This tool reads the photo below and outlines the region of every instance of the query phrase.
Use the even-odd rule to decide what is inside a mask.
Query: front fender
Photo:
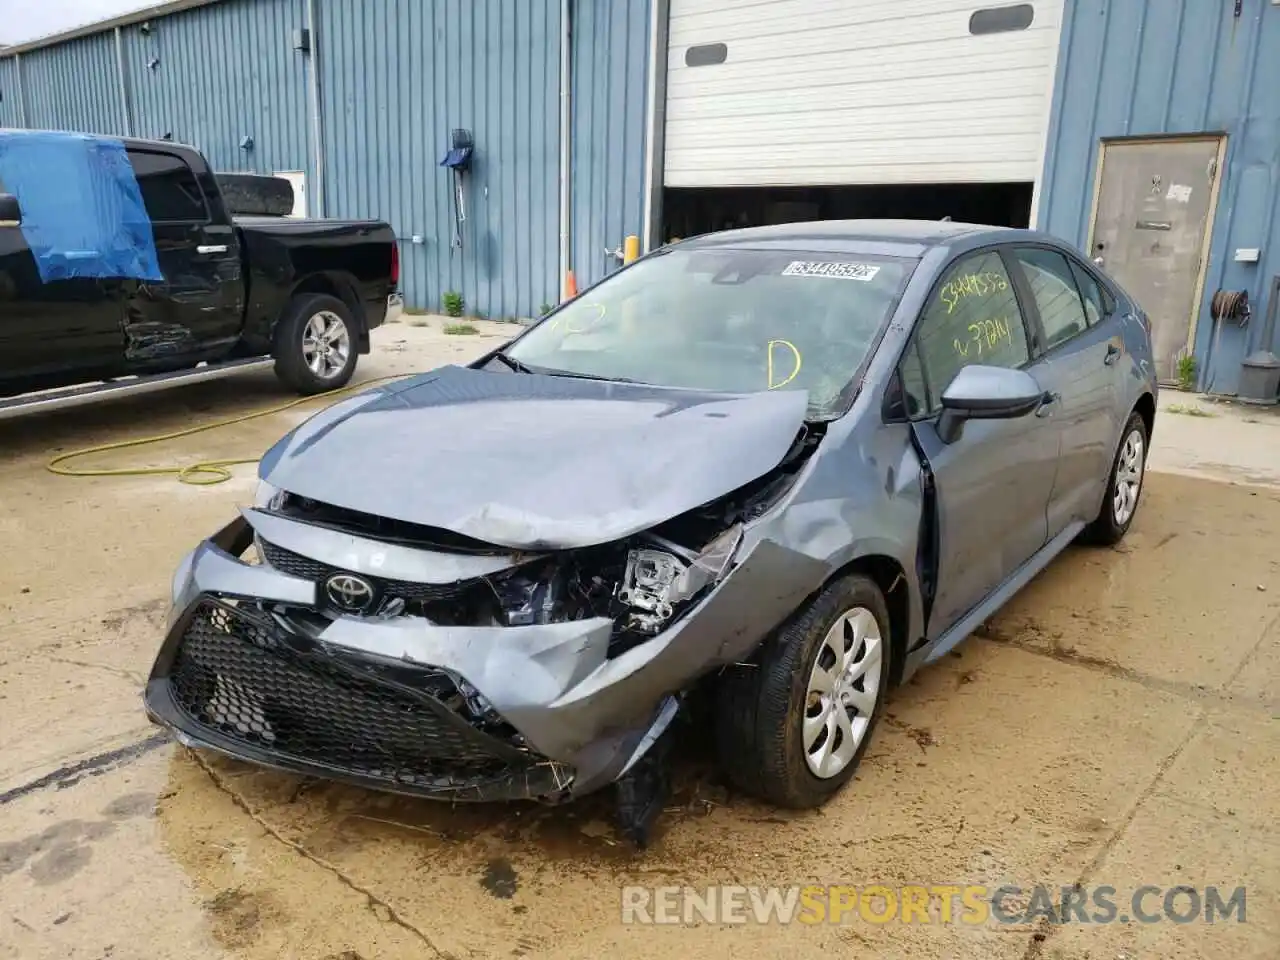
[[[791,493],[768,514],[748,527],[744,543],[768,539],[787,551],[814,560],[813,569],[820,571],[809,589],[811,597],[832,580],[862,563],[884,570],[888,560],[901,573],[903,584],[892,581],[880,584],[886,593],[905,587],[907,620],[904,633],[908,652],[925,631],[923,600],[919,580],[919,545],[924,497],[921,460],[912,442],[908,424],[882,424],[876,421],[845,425],[831,431],[811,461],[807,464]],[[909,656],[903,666],[912,667]]]

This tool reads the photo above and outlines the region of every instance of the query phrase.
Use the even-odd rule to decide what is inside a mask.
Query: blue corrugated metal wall
[[[646,142],[646,99],[648,78],[649,0],[578,0],[574,6],[572,209],[572,265],[580,287],[597,280],[620,264],[604,252],[619,247],[627,235],[643,236],[644,163]]]
[[[0,59],[0,127],[17,127],[21,125],[21,109],[20,105],[17,61],[13,58]]]
[[[79,130],[92,133],[119,133],[123,114],[117,85],[114,81],[116,59],[113,33],[105,33],[74,40],[56,47],[32,51],[22,57],[23,84],[25,91],[27,126],[35,128]]]
[[[133,108],[135,137],[159,138],[170,132],[174,140],[198,146],[216,169],[267,173],[286,170],[310,171],[307,55],[292,49],[292,31],[306,27],[305,0],[232,0],[150,21],[149,34],[136,25],[123,28],[127,82]],[[245,135],[253,139],[253,149],[242,150],[239,143]]]
[[[313,42],[321,87],[325,216],[386,218],[400,237],[403,288],[408,304],[436,310],[445,291],[461,291],[469,312],[494,317],[530,316],[558,298],[560,1],[552,0],[316,0],[320,19]],[[196,145],[218,170],[307,171],[312,215],[317,214],[308,82],[312,58],[293,49],[293,32],[306,26],[306,0],[226,0],[120,29],[132,131],[126,131],[120,102],[115,34],[109,31],[23,54],[28,125],[172,139]],[[583,286],[617,265],[603,253],[619,246],[627,234],[642,234],[649,0],[575,0],[571,261]],[[452,179],[439,165],[454,128],[470,129],[475,141],[474,167],[467,178],[466,215],[460,246],[454,244]],[[14,59],[0,59],[0,124],[21,124]],[[243,137],[252,137],[253,149],[240,149]]]
[[[309,129],[305,55],[291,49],[292,31],[305,26],[305,0],[229,0],[213,5],[152,20],[146,33],[140,23],[122,27],[123,59],[133,131],[127,130],[121,101],[115,35],[109,31],[28,52],[21,59],[27,126],[160,138],[165,135],[200,148],[218,170],[309,170]],[[3,83],[0,116],[6,124],[19,125],[17,80]],[[0,80],[16,74],[13,57],[0,61]],[[241,138],[253,137],[253,150],[240,149]]]
[[[389,219],[401,240],[403,286],[407,303],[436,310],[445,291],[462,292],[468,312],[498,318],[531,315],[542,301],[555,301],[558,227],[558,74],[560,29],[558,0],[365,0],[360,5],[321,1],[321,62],[327,215]],[[470,130],[475,144],[472,170],[466,177],[465,222],[459,247],[454,244],[452,174],[439,166],[455,127]]]
[[[1083,245],[1087,238],[1099,139],[1104,137],[1220,132],[1227,134],[1227,152],[1214,223],[1194,352],[1200,360],[1201,385],[1225,394],[1236,391],[1241,359],[1258,345],[1271,277],[1280,273],[1280,60],[1280,8],[1265,0],[1242,0],[1240,17],[1234,16],[1234,3],[1203,0],[1067,0],[1042,186],[1039,226]],[[1217,288],[1248,289],[1255,317],[1244,331],[1228,324],[1212,351],[1213,326],[1207,303]],[[1258,265],[1235,263],[1232,252],[1240,247],[1261,247],[1263,258]]]

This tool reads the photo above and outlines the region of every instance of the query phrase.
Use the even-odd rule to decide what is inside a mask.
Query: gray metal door
[[[1136,299],[1151,319],[1157,376],[1162,381],[1176,380],[1178,360],[1192,339],[1203,272],[1204,248],[1214,205],[1221,137],[1171,140],[1117,141],[1103,144],[1099,185],[1089,254]]]

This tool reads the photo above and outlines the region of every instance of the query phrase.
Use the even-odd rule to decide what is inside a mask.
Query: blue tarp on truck
[[[0,186],[17,197],[23,214],[20,228],[35,260],[42,283],[75,278],[126,278],[162,282],[150,219],[124,145],[119,139],[74,133],[16,130],[0,130]]]

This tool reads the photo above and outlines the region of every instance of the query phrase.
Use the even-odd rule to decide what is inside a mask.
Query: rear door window
[[[147,212],[153,222],[204,223],[208,218],[207,205],[197,179],[189,166],[177,155],[130,149],[128,155],[140,188]]]
[[[1055,251],[1043,248],[1024,247],[1015,249],[1013,253],[1025,277],[1036,304],[1045,338],[1045,349],[1049,350],[1068,341],[1088,327],[1084,305],[1073,273],[1066,257]]]
[[[1111,313],[1114,308],[1114,303],[1106,292],[1088,271],[1075,261],[1069,259],[1069,263],[1084,304],[1086,320],[1091,328]]]

